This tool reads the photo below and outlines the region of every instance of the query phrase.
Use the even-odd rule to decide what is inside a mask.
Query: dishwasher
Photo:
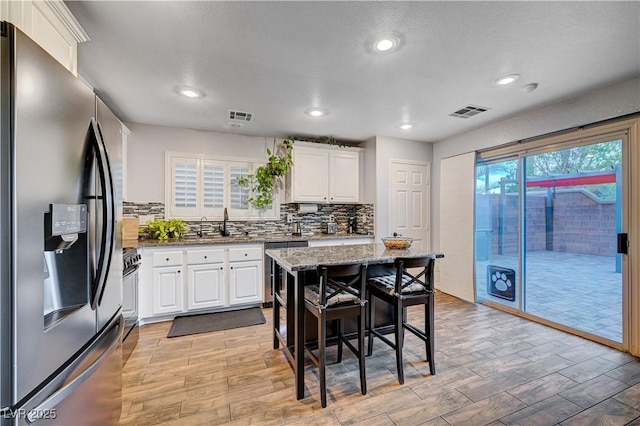
[[[263,307],[273,307],[273,286],[275,279],[275,266],[273,261],[265,252],[264,259],[264,300]],[[265,243],[264,246],[265,250],[270,249],[276,249],[298,247],[308,247],[308,241],[289,241],[287,242],[275,242]],[[280,283],[284,283],[282,277],[280,279]]]

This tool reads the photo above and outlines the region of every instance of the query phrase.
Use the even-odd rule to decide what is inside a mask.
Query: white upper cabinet
[[[328,151],[322,149],[298,147],[294,147],[293,158],[294,165],[291,172],[292,181],[290,186],[293,198],[291,202],[327,202],[329,183],[329,164]]]
[[[0,5],[0,19],[5,20],[12,23],[37,43],[71,72],[77,76],[77,44],[90,40],[87,35],[75,19],[65,4],[61,1],[48,0],[44,1],[31,1],[27,0],[17,1],[11,1],[1,0]]]
[[[361,148],[343,148],[300,142],[296,142],[293,151],[293,167],[287,179],[287,202],[312,203],[360,203]]]
[[[334,203],[358,203],[360,200],[360,194],[359,190],[360,186],[360,152],[341,151],[333,151],[329,153],[329,202]]]

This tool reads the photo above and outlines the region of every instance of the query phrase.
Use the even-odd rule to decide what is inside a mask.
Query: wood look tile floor
[[[321,409],[317,370],[310,365],[305,369],[306,397],[298,402],[295,398],[293,372],[281,351],[272,349],[271,309],[264,309],[267,324],[217,332],[166,339],[171,322],[142,326],[140,340],[123,370],[123,402],[122,425],[250,425],[425,425],[640,425],[640,360],[615,350],[481,305],[473,305],[441,293],[436,298],[436,376],[430,376],[422,342],[408,332],[405,341],[405,385],[398,385],[393,351],[377,339],[373,355],[366,360],[368,395],[360,394],[357,359],[346,349],[342,364],[330,364],[327,371],[328,407]],[[410,308],[410,318],[419,321],[421,310]],[[335,360],[335,349],[330,347],[328,359]]]

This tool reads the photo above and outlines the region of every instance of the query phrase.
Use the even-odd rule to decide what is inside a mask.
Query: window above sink
[[[262,163],[203,155],[166,151],[165,156],[165,204],[167,217],[176,217],[188,220],[195,220],[205,216],[211,220],[223,220],[225,206],[232,220],[271,220],[279,218],[279,202],[278,193],[274,194],[274,203],[266,209],[257,209],[248,202],[251,195],[250,188],[237,184],[237,179],[253,173]]]

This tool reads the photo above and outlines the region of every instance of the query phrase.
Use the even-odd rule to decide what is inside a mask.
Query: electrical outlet
[[[292,213],[287,213],[287,215],[286,219],[287,223],[292,223],[293,221],[293,217]]]
[[[360,220],[361,224],[366,224],[367,220],[367,216],[363,214],[362,216],[361,214]]]

